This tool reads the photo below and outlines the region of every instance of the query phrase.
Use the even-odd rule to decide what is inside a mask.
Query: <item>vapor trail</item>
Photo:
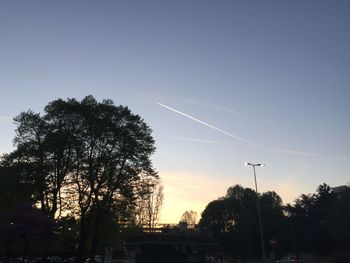
[[[159,105],[167,109],[176,113],[192,120],[201,124],[217,131],[221,133],[237,140],[246,144],[262,150],[267,152],[271,152],[289,154],[293,154],[303,156],[310,156],[328,158],[335,159],[350,160],[350,156],[331,155],[319,153],[309,152],[294,150],[279,149],[267,148],[256,144],[243,138],[214,126],[210,124],[200,120],[187,114],[175,109],[160,103],[156,103]]]
[[[233,138],[244,143],[257,148],[264,150],[266,150],[265,148],[247,140],[238,136],[234,134],[221,129],[214,126],[189,115],[175,109],[165,105],[158,102],[157,104],[169,110],[188,118],[194,121],[206,126],[219,132],[223,134]]]
[[[274,149],[266,149],[271,152],[275,152],[282,153],[299,155],[304,156],[321,157],[333,159],[348,160],[350,160],[350,158],[349,156],[333,155],[319,153],[313,152],[308,152],[296,150],[275,149]]]
[[[159,105],[167,109],[176,113],[192,120],[201,124],[217,131],[223,134],[249,145],[267,152],[271,152],[289,154],[293,154],[303,156],[310,156],[328,158],[335,159],[350,160],[349,156],[330,155],[319,153],[309,152],[294,150],[279,149],[267,148],[254,143],[245,139],[234,134],[221,129],[210,124],[200,120],[187,114],[173,108],[160,103],[156,103]]]

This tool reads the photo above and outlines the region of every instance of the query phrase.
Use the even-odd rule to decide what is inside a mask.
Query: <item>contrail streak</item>
[[[223,134],[233,138],[244,143],[257,148],[261,149],[266,150],[265,148],[258,145],[245,139],[238,136],[234,134],[221,129],[214,126],[189,115],[175,109],[165,105],[158,102],[157,104],[169,110],[179,114],[192,120],[196,122],[206,126],[219,132]]]
[[[275,149],[274,149],[266,149],[271,152],[275,152],[282,153],[299,155],[303,156],[322,157],[333,159],[348,160],[350,160],[350,158],[349,156],[331,155],[319,153],[312,152],[308,152],[296,150]]]
[[[262,150],[268,152],[272,152],[288,154],[292,154],[304,156],[308,156],[321,157],[327,158],[336,159],[350,160],[350,156],[329,155],[320,153],[304,152],[305,151],[291,150],[279,149],[267,148],[260,145],[254,143],[241,137],[234,134],[221,129],[203,121],[189,115],[173,108],[158,102],[157,104],[167,109],[201,124],[210,128],[239,141],[246,144]]]

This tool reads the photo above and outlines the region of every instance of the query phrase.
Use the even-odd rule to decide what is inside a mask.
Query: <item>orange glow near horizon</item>
[[[216,178],[211,176],[172,171],[160,172],[164,187],[164,201],[160,223],[175,224],[179,222],[182,215],[186,210],[192,210],[198,212],[198,219],[208,203],[225,195],[228,188],[234,185],[239,184],[245,187],[252,188],[252,178],[238,178],[233,176],[232,178]],[[261,192],[270,191],[274,191],[281,196],[284,203],[292,202],[294,199],[298,197],[296,185],[293,181],[288,179],[284,182],[271,186],[271,189],[261,189]]]

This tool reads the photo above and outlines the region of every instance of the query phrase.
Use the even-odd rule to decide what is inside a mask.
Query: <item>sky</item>
[[[287,204],[302,194],[313,193],[319,184],[326,183],[333,187],[350,183],[350,9],[350,0],[329,1],[318,0],[300,1],[208,1],[204,0],[148,1],[91,1],[87,0],[37,1],[0,0],[0,154],[13,150],[12,141],[15,135],[15,127],[12,118],[23,111],[31,110],[41,112],[47,103],[58,98],[82,98],[90,94],[101,100],[105,98],[112,99],[116,104],[128,106],[134,114],[139,114],[152,129],[157,148],[152,160],[164,184],[165,198],[161,221],[165,223],[177,223],[185,210],[195,210],[200,214],[209,202],[225,195],[227,188],[236,184],[254,189],[253,168],[244,166],[244,162],[265,163],[265,167],[257,167],[258,192],[276,191]]]

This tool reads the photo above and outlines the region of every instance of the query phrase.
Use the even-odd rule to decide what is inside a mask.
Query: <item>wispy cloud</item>
[[[264,148],[256,144],[241,137],[234,134],[221,129],[212,125],[208,123],[191,116],[187,114],[177,110],[171,107],[165,105],[161,103],[156,103],[159,105],[169,110],[188,118],[196,122],[215,130],[221,133],[237,140],[254,147],[262,149]]]
[[[246,114],[242,114],[242,113],[236,110],[226,106],[216,104],[211,102],[194,99],[182,98],[183,101],[188,101],[188,102],[193,104],[202,105],[206,107],[210,107],[211,108],[225,111],[230,113],[234,115],[241,116],[246,116]]]
[[[212,101],[201,100],[194,98],[185,97],[177,96],[172,95],[171,97],[163,94],[157,94],[159,98],[160,97],[164,97],[168,100],[177,101],[177,102],[191,104],[191,105],[204,107],[210,109],[218,110],[230,113],[233,115],[246,117],[250,115],[245,113],[237,109],[234,109],[225,105],[221,105],[211,102]]]
[[[320,153],[310,152],[303,151],[297,150],[279,149],[266,149],[271,152],[275,152],[282,153],[299,155],[303,156],[322,157],[334,159],[337,159],[350,160],[350,157],[346,156],[336,155],[332,155]]]
[[[264,147],[244,138],[232,133],[219,128],[192,116],[178,110],[164,104],[158,102],[157,104],[162,107],[192,120],[198,123],[217,131],[225,135],[235,139],[243,143],[267,152],[274,152],[279,153],[292,154],[302,156],[309,156],[329,158],[336,159],[350,160],[350,156],[331,155],[327,154],[310,152],[297,150],[281,149],[276,149]],[[202,140],[200,139],[192,139],[190,140],[199,142]]]
[[[221,143],[216,141],[203,139],[195,138],[182,137],[172,136],[171,138],[175,140],[186,141],[198,143],[214,144],[218,144]]]

